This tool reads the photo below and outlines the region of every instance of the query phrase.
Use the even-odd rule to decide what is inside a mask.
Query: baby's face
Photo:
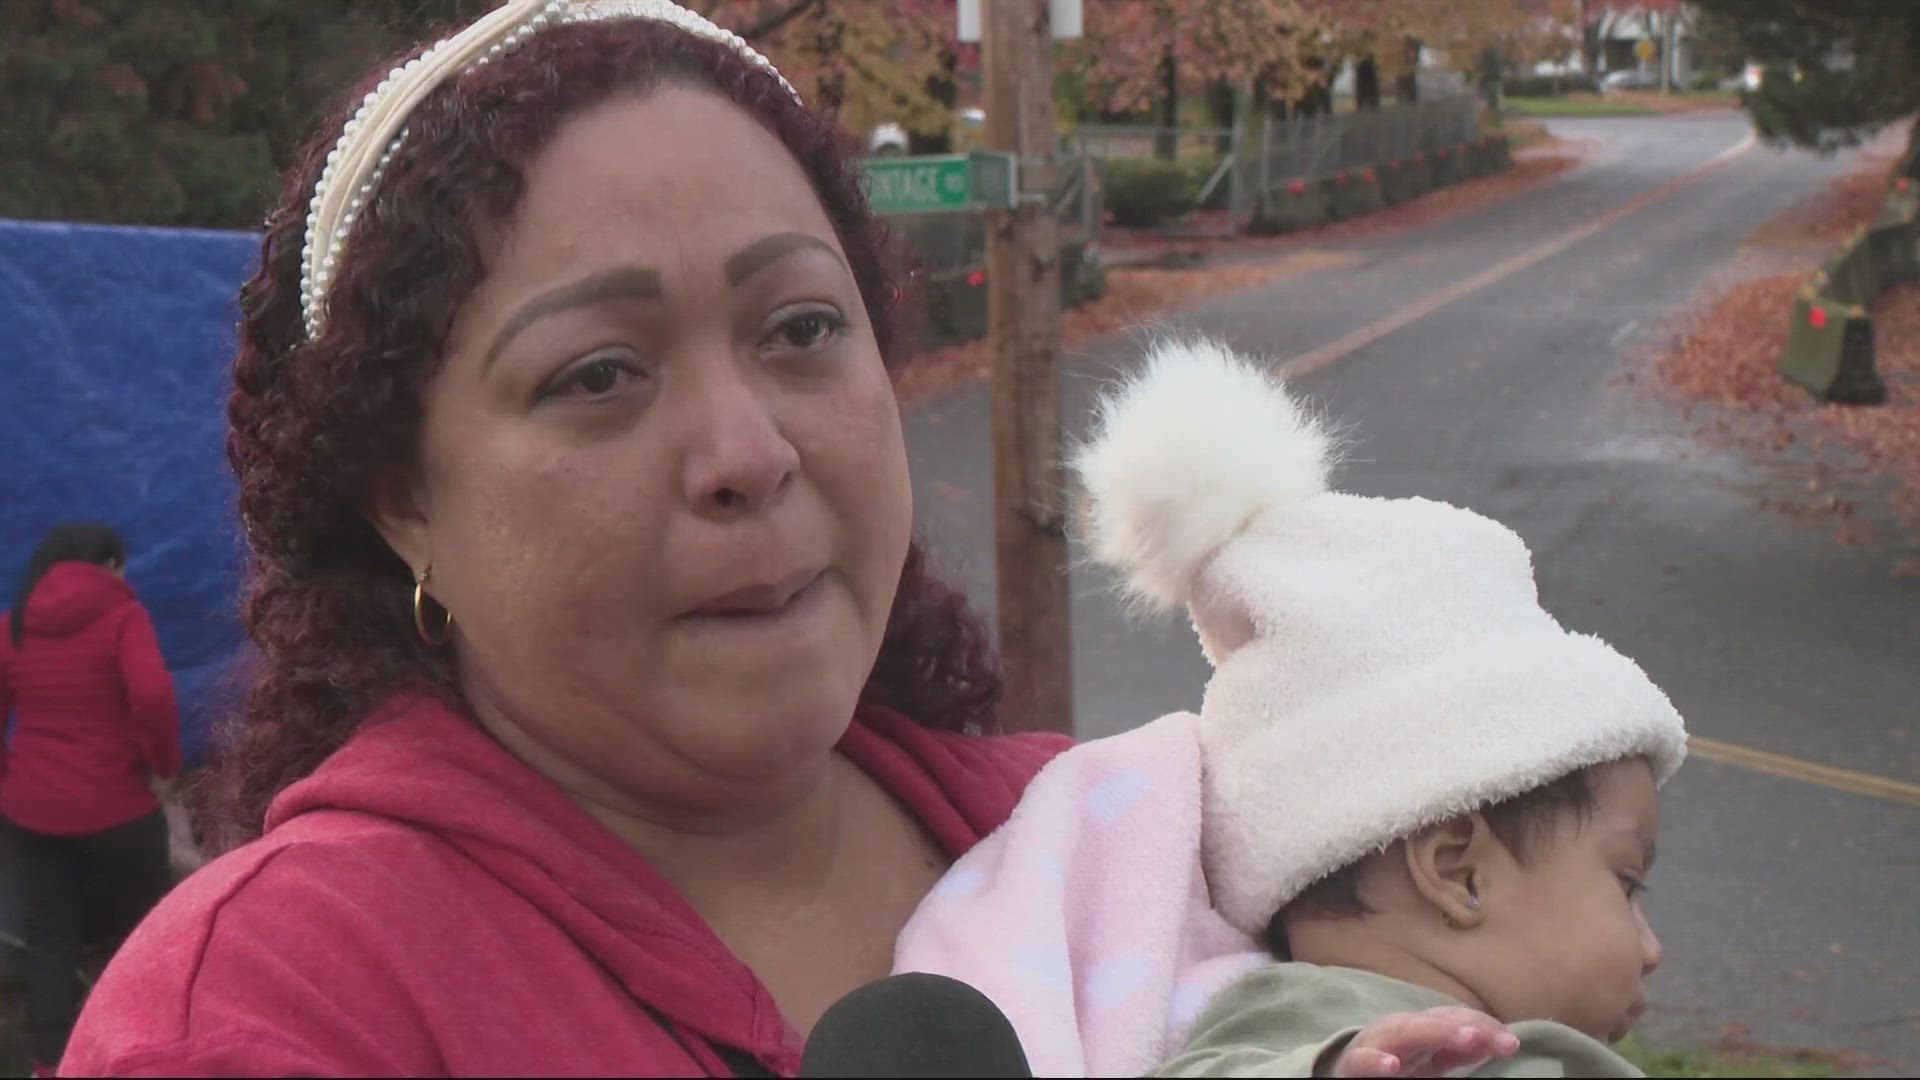
[[[1541,837],[1528,861],[1491,877],[1481,900],[1485,918],[1478,941],[1484,966],[1476,988],[1495,1016],[1507,1021],[1537,1018],[1557,1020],[1607,1043],[1621,1038],[1646,1006],[1642,979],[1658,965],[1662,949],[1643,913],[1639,898],[1653,859],[1658,820],[1658,796],[1651,766],[1637,757],[1595,769],[1596,801],[1592,817],[1584,822],[1569,813],[1552,838]]]

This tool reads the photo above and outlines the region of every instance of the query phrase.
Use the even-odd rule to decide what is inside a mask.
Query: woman
[[[28,561],[12,610],[0,617],[0,722],[12,715],[11,735],[0,761],[0,813],[11,827],[24,908],[29,1021],[39,1068],[60,1062],[80,1003],[76,972],[84,945],[122,937],[157,902],[167,887],[167,828],[151,782],[176,775],[180,762],[174,693],[149,617],[125,580],[125,545],[115,529],[101,524],[64,524],[51,529]]]
[[[887,374],[891,291],[855,161],[757,53],[669,4],[512,3],[395,69],[314,144],[268,225],[262,268],[246,288],[229,441],[254,568],[245,618],[264,665],[211,794],[215,812],[253,839],[186,881],[134,935],[95,990],[62,1068],[76,1074],[792,1074],[805,1033],[830,1002],[889,971],[896,932],[947,865],[1005,818],[1029,778],[1065,741],[1041,736],[986,737],[997,688],[984,636],[955,593],[929,579],[914,545],[902,430]]]

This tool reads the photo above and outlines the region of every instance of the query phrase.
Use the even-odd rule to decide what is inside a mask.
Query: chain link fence
[[[983,264],[986,245],[986,220],[978,209],[958,212],[890,215],[885,219],[895,240],[901,244],[910,269],[924,273],[938,273],[977,268]],[[1105,215],[1096,161],[1083,153],[1064,154],[1055,164],[1055,183],[1047,198],[1059,224],[1059,238],[1063,244],[1096,244]]]
[[[1242,151],[1245,132],[1234,128],[1182,128],[1142,125],[1109,125],[1083,124],[1065,139],[1068,154],[1088,162],[1096,177],[1107,162],[1155,160],[1170,161],[1186,168],[1197,190],[1195,211],[1168,225],[1167,231],[1197,234],[1232,233],[1234,220],[1245,221],[1253,208],[1246,200],[1254,189],[1239,175],[1251,157]]]
[[[1328,176],[1450,150],[1478,139],[1479,102],[1464,94],[1382,109],[1281,120],[1265,117],[1256,122],[1232,128],[1180,128],[1128,125],[1083,125],[1067,138],[1068,152],[1093,163],[1148,159],[1169,160],[1187,167],[1198,183],[1197,209],[1164,226],[1165,231],[1193,235],[1231,235],[1246,230],[1273,194],[1299,182],[1312,183]]]
[[[985,251],[987,242],[985,214],[976,209],[961,212],[891,215],[885,221],[909,273],[914,313],[909,319],[910,348],[933,348],[979,337],[986,329]],[[1094,299],[1104,292],[1105,280],[1098,253],[1098,240],[1106,214],[1095,161],[1083,153],[1068,152],[1055,162],[1054,183],[1046,199],[1058,221],[1062,302],[1068,307]]]

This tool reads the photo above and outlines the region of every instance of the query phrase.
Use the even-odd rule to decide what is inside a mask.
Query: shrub
[[[1187,158],[1182,160],[1183,166],[1188,170],[1197,205],[1200,209],[1223,209],[1230,205],[1233,177],[1223,177],[1206,196],[1204,201],[1199,201],[1199,194],[1207,182],[1219,168],[1222,159],[1216,155],[1203,158]]]
[[[1384,206],[1384,195],[1378,172],[1371,168],[1344,170],[1323,182],[1327,192],[1332,217],[1337,220],[1359,217],[1376,212]]]
[[[1416,155],[1388,163],[1382,170],[1383,195],[1388,203],[1404,202],[1424,194],[1435,186],[1431,163],[1424,155]]]
[[[921,349],[935,349],[979,338],[986,334],[988,321],[986,270],[977,265],[922,271],[915,276],[917,309],[923,322],[918,328],[923,340],[918,343]],[[1072,308],[1099,298],[1105,294],[1106,277],[1097,252],[1089,252],[1084,241],[1073,239],[1060,243],[1061,300],[1064,308]]]
[[[1196,180],[1192,169],[1181,163],[1156,159],[1118,159],[1102,163],[1103,197],[1116,225],[1124,227],[1144,227],[1151,226],[1194,209],[1198,189],[1205,177]]]
[[[900,215],[889,217],[887,222],[892,238],[902,247],[915,268],[928,271],[975,266],[985,260],[986,232],[983,218],[977,213],[939,213],[920,215]]]
[[[1331,217],[1328,193],[1323,184],[1294,179],[1270,188],[1249,229],[1257,234],[1268,235],[1289,232],[1325,224]]]
[[[1502,92],[1509,96],[1532,97],[1548,97],[1575,92],[1598,93],[1598,83],[1591,77],[1584,74],[1571,73],[1563,75],[1533,75],[1508,78],[1502,84]]]

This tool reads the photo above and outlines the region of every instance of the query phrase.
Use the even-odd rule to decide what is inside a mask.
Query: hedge
[[[1559,76],[1544,75],[1507,78],[1502,83],[1502,93],[1508,96],[1533,97],[1547,97],[1576,92],[1598,93],[1599,89],[1596,79],[1583,74],[1568,74]]]
[[[925,325],[924,348],[934,349],[983,337],[987,329],[986,274],[978,265],[919,274]],[[1061,299],[1064,307],[1073,307],[1100,297],[1105,291],[1105,273],[1097,258],[1089,258],[1083,241],[1075,240],[1061,243]]]
[[[1102,163],[1103,198],[1115,224],[1124,227],[1150,227],[1195,209],[1197,195],[1206,175],[1195,177],[1195,168],[1185,163],[1154,158],[1109,160]]]

